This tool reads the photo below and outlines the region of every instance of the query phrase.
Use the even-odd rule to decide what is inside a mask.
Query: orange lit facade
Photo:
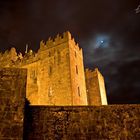
[[[7,52],[6,56],[9,57],[8,62],[2,63],[1,67],[10,67],[27,68],[27,81],[26,96],[32,105],[54,105],[58,106],[69,105],[67,106],[76,105],[74,106],[83,105],[107,105],[107,101],[106,94],[103,77],[100,72],[96,68],[95,71],[86,70],[84,73],[84,69],[82,49],[77,45],[69,32],[65,32],[62,36],[57,35],[55,39],[51,39],[49,38],[47,42],[41,41],[40,43],[40,47],[37,53],[35,53],[31,50],[27,51],[26,52],[25,56],[19,55],[17,54],[15,49],[13,48],[8,52]],[[4,53],[0,57],[1,62],[4,58]]]

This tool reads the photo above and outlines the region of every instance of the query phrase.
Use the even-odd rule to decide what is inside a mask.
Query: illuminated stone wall
[[[85,79],[83,57],[82,50],[75,41],[69,32],[65,32],[62,36],[58,35],[53,39],[49,38],[46,42],[42,41],[40,43],[40,47],[37,53],[33,52],[32,50],[28,50],[28,48],[26,45],[26,51],[24,57],[21,53],[17,53],[16,48],[11,48],[10,52],[7,49],[4,53],[0,53],[0,67],[21,68],[27,68],[27,83],[26,96],[32,105],[72,105],[89,105],[103,105],[107,104],[105,100],[106,100],[106,94],[104,86],[104,81],[102,76],[99,76],[102,74],[94,74],[91,76],[90,73],[86,73],[86,82]],[[87,85],[87,90],[86,88]]]
[[[49,140],[47,139],[59,140],[63,139],[64,140],[105,140],[109,139],[112,140],[139,140],[140,136],[140,105],[113,105],[109,106],[89,106],[77,107],[52,107],[32,106],[28,109],[26,119],[27,117],[26,123],[27,125],[25,131],[25,139],[28,140]]]
[[[93,71],[86,69],[85,73],[86,81],[87,92],[88,98],[88,104],[91,105],[107,105],[107,100],[105,87],[104,83],[104,79],[100,72],[99,72],[97,68]]]
[[[0,140],[22,140],[23,138],[23,129],[24,111],[25,98],[26,90],[26,79],[27,77],[26,70],[22,69],[17,69],[3,68],[5,69],[0,69]]]
[[[46,43],[43,41],[40,42],[40,48],[37,53],[35,57],[36,57],[36,61],[33,62],[28,64],[23,64],[22,68],[26,68],[28,69],[27,90],[27,97],[32,105],[87,105],[87,99],[85,81],[84,73],[83,58],[82,51],[72,38],[70,33],[68,32],[67,32],[63,34],[63,37],[59,36],[59,35],[54,39],[49,38],[49,39]]]
[[[98,69],[95,69],[96,73],[97,71],[98,78],[98,82],[100,93],[101,101],[101,105],[107,105],[108,103],[107,102],[107,98],[105,86],[104,78],[101,73],[100,73]]]
[[[33,63],[22,66],[22,68],[26,68],[27,70],[27,81],[26,92],[26,96],[30,102],[30,103],[34,104],[38,104],[39,102],[39,96],[38,91],[39,87],[37,78],[39,67],[39,65],[38,60],[37,62],[33,62]]]
[[[69,41],[70,58],[70,69],[71,75],[70,75],[72,87],[72,99],[73,105],[88,105],[87,102],[87,97],[85,81],[84,69],[83,60],[83,53],[81,47],[80,49],[77,43],[76,45],[74,39],[73,39]]]
[[[39,50],[38,55],[39,59],[40,57],[39,66],[38,76],[37,79],[39,88],[38,89],[39,100],[38,104],[41,105],[71,105],[72,103],[71,87],[70,74],[69,54],[68,41],[62,40],[62,42],[58,42],[61,44],[54,43],[56,44],[52,46],[49,44],[49,46],[44,46],[44,50]]]

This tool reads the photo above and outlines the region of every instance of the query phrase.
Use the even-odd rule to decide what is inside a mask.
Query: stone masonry
[[[49,38],[47,42],[41,41],[40,43],[40,47],[37,53],[36,53],[31,50],[26,49],[25,55],[20,54],[17,53],[15,48],[11,48],[10,52],[7,50],[4,54],[0,54],[0,67],[7,67],[14,68],[12,67],[21,68],[27,68],[27,84],[26,95],[28,99],[32,105],[57,105],[61,106],[66,105],[106,105],[107,103],[106,94],[104,85],[104,81],[100,73],[98,76],[94,76],[94,74],[90,76],[91,81],[88,76],[88,72],[85,73],[84,70],[83,57],[82,50],[74,40],[69,32],[65,32],[62,36],[58,35],[53,39]],[[96,74],[96,69],[95,72]]]
[[[24,135],[25,140],[139,140],[140,136],[140,105],[109,105],[105,106],[68,106],[62,107],[54,106],[56,107],[50,106],[30,106],[28,109],[27,113],[25,114],[26,118],[25,124],[27,124]]]
[[[74,48],[71,43],[68,48],[66,45],[60,45],[61,51],[56,53],[57,57],[53,56],[54,50],[50,50],[48,47],[46,52],[46,43],[41,42],[42,48],[41,46],[37,54],[34,54],[31,50],[23,56],[20,53],[18,56],[14,48],[13,48],[8,52],[1,54],[0,61],[1,67],[8,67],[6,68],[0,68],[0,140],[139,140],[140,136],[140,105],[106,105],[107,103],[104,83],[104,79],[100,72],[96,68],[95,71],[86,70],[84,75],[84,70],[79,68],[83,66],[82,55],[82,51],[78,47]],[[65,93],[67,94],[60,94],[65,92],[66,88],[71,89]],[[24,98],[27,97],[30,102]],[[66,34],[71,38],[69,33]],[[48,85],[49,86],[48,90],[46,90]],[[54,89],[54,86],[59,88]],[[86,94],[83,93],[86,89]],[[44,56],[49,55],[47,58]],[[63,69],[64,73],[61,73]],[[54,81],[53,78],[57,78]],[[81,87],[82,84],[85,87]],[[68,59],[68,61],[64,60]]]
[[[3,68],[5,69],[0,69],[0,140],[22,140],[23,138],[23,130],[24,112],[25,101],[26,85],[26,80],[27,76],[26,71],[25,69],[17,69]]]
[[[88,69],[87,68],[85,72],[86,82],[87,90],[88,104],[91,105],[107,105],[106,90],[105,91],[104,79],[103,77],[97,68],[96,67],[95,71],[92,71]]]

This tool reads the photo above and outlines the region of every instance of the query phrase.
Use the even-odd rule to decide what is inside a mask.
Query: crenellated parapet
[[[0,67],[17,67],[25,65],[30,63],[34,63],[33,62],[38,60],[37,54],[35,53],[31,50],[28,50],[30,51],[24,54],[26,55],[23,55],[20,51],[18,54],[15,48],[11,48],[10,50],[6,50],[4,53],[0,53]]]
[[[82,48],[80,48],[78,43],[76,42],[74,38],[73,37],[70,41],[71,45],[75,47],[76,50],[81,51],[82,51]]]
[[[86,69],[85,72],[86,77],[90,78],[93,77],[98,76],[98,75],[103,78],[103,76],[98,69],[98,68],[93,69],[95,70]]]
[[[11,48],[10,50],[6,50],[4,53],[0,53],[0,67],[6,66],[5,67],[13,66],[16,61],[17,61],[18,57],[18,55],[15,48]]]
[[[42,40],[40,43],[40,47],[37,53],[33,52],[33,50],[28,50],[28,45],[26,45],[26,50],[24,55],[21,53],[17,53],[16,49],[14,48],[9,49],[11,50],[7,50],[3,53],[0,53],[0,67],[16,67],[21,66],[32,63],[39,60],[40,58],[40,52],[47,50],[48,48],[52,48],[53,47],[61,44],[70,41],[76,49],[82,51],[82,49],[80,49],[78,44],[75,42],[74,38],[72,38],[71,34],[68,30],[67,32],[65,32],[61,35],[57,34],[57,35],[53,40],[50,36],[49,38],[46,42]]]
[[[36,53],[35,53],[31,55],[25,55],[21,61],[20,62],[21,67],[22,66],[30,64],[35,62],[39,60],[39,59]]]
[[[90,78],[97,75],[98,71],[97,67],[95,70],[86,69],[85,72],[85,74],[87,78]]]
[[[55,38],[51,38],[50,36],[46,42],[42,40],[40,43],[40,47],[39,51],[46,50],[48,48],[50,48],[65,42],[67,42],[67,41],[72,39],[71,35],[69,31],[65,32],[64,32],[62,36],[58,34],[57,35]]]
[[[62,35],[56,34],[58,35],[54,38],[49,37],[47,41],[46,42],[42,40],[40,43],[40,47],[38,51],[38,52],[43,51],[49,48],[51,48],[55,46],[59,45],[66,42],[70,41],[70,43],[74,46],[76,46],[74,47],[78,50],[82,50],[83,49],[79,48],[78,42],[77,44],[69,31],[66,31],[68,32],[64,32]]]

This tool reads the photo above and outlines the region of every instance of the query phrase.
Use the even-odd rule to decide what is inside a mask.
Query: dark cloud
[[[118,89],[118,86],[113,86],[113,88],[109,87],[110,93],[111,95],[108,99],[110,103],[139,103],[139,96],[140,82],[139,78],[140,74],[139,75],[140,67],[140,59],[138,60],[133,60],[132,63],[124,63],[117,67],[117,71],[119,72],[110,75],[110,79],[112,79],[113,83],[113,84],[120,85]]]
[[[139,6],[139,1],[135,0],[104,0],[106,1],[100,0],[63,0],[59,1],[55,0],[50,1],[48,0],[21,0],[23,1],[15,0],[4,0],[0,2],[0,50],[3,51],[11,47],[15,47],[23,52],[25,51],[25,46],[28,42],[30,48],[37,50],[39,46],[39,41],[43,39],[46,40],[50,36],[54,36],[58,33],[61,33],[69,29],[75,39],[80,45],[84,51],[84,55],[85,67],[96,68],[94,67],[99,67],[99,68],[105,77],[109,102],[110,103],[140,103],[140,97],[139,93],[140,89],[140,81],[138,77],[140,77],[140,54],[139,56],[140,48],[140,43],[139,39],[140,35],[140,13],[136,14],[135,9]],[[100,39],[105,41],[100,45]]]

